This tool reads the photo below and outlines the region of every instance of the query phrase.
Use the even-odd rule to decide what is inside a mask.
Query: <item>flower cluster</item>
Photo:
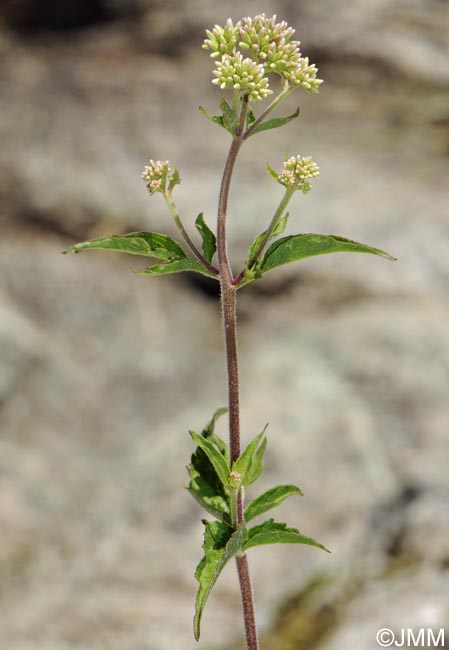
[[[167,179],[171,182],[173,177],[168,161],[156,161],[150,160],[148,165],[145,166],[141,177],[144,181],[150,194],[154,194],[156,192],[164,193],[166,189]]]
[[[263,99],[272,92],[268,87],[268,80],[265,76],[265,70],[263,65],[259,64],[248,58],[244,58],[240,52],[237,52],[233,55],[224,54],[220,62],[216,62],[216,68],[214,71],[215,79],[211,82],[218,85],[223,89],[232,86],[234,90],[240,90],[249,94],[249,99],[254,101]]]
[[[320,174],[318,165],[314,162],[310,156],[306,157],[298,156],[289,157],[283,164],[284,168],[277,178],[278,182],[285,186],[286,188],[294,191],[299,190],[307,194],[311,189],[311,183],[308,181]]]
[[[231,19],[228,19],[224,28],[218,25],[215,25],[212,31],[206,29],[206,34],[208,38],[204,40],[203,48],[212,50],[211,58],[213,58],[227,54],[231,54],[234,53],[237,40],[236,30]]]
[[[268,83],[268,76],[274,72],[290,87],[300,86],[310,92],[317,92],[322,81],[316,77],[317,71],[315,64],[309,63],[309,59],[301,56],[300,42],[292,39],[295,32],[285,21],[276,22],[276,16],[268,17],[263,13],[253,18],[245,17],[234,25],[231,19],[227,21],[225,27],[215,26],[212,31],[207,30],[203,48],[211,51],[211,57],[222,59],[215,63],[216,68],[214,73],[216,77],[213,82],[223,88],[233,87],[237,91],[248,92],[252,100],[264,99],[271,92]],[[246,54],[246,58],[238,51],[238,47]]]

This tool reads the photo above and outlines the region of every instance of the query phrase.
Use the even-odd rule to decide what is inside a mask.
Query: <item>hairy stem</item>
[[[245,630],[247,650],[258,650],[259,646],[255,620],[254,603],[250,578],[247,555],[245,554],[241,557],[236,557],[237,566],[239,578],[244,616]]]
[[[248,107],[248,96],[244,96],[242,103],[239,125],[233,138],[224,169],[219,199],[217,225],[217,246],[219,266],[222,311],[228,379],[229,433],[231,464],[240,456],[240,419],[239,396],[239,380],[237,346],[236,309],[236,289],[227,253],[226,222],[228,199],[231,179],[237,155],[242,145]],[[242,600],[247,650],[259,650],[256,627],[252,592],[247,559],[246,556],[236,558]],[[243,522],[243,498],[240,490],[237,496],[237,525]]]
[[[170,192],[168,190],[164,192],[164,196],[174,220],[181,234],[195,257],[197,257],[211,273],[217,276],[219,272],[217,268],[209,262],[199,250],[191,239],[184,226],[180,218]]]

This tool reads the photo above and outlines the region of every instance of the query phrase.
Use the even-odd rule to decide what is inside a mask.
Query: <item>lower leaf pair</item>
[[[219,409],[200,435],[191,430],[190,435],[197,446],[188,469],[190,480],[187,489],[201,506],[216,518],[216,521],[202,520],[205,527],[203,548],[204,555],[195,572],[195,576],[199,583],[195,606],[194,629],[195,639],[199,639],[201,618],[208,598],[223,568],[232,557],[244,554],[250,547],[278,543],[303,544],[313,546],[329,552],[322,544],[283,523],[269,519],[261,524],[248,528],[247,523],[254,518],[279,505],[289,496],[296,494],[302,495],[301,490],[294,485],[278,485],[252,500],[244,510],[244,520],[240,522],[234,520],[232,500],[236,497],[238,491],[243,490],[260,476],[263,469],[263,458],[267,442],[264,436],[265,430],[249,443],[238,459],[231,466],[229,450],[226,444],[214,431],[216,421],[227,409]]]

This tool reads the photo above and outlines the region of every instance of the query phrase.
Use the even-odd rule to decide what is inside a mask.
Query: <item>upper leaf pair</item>
[[[199,259],[189,258],[180,244],[170,237],[164,234],[149,232],[134,232],[123,235],[115,235],[78,243],[68,248],[64,253],[77,252],[88,249],[98,249],[107,250],[151,257],[162,260],[163,262],[144,269],[133,270],[136,274],[162,275],[184,271],[193,271],[216,279],[216,274],[212,273]],[[215,236],[204,221],[202,212],[196,219],[196,226],[202,237],[202,246],[205,258],[210,262],[216,250]]]
[[[287,124],[294,119],[299,116],[300,111],[299,106],[291,116],[270,119],[265,121],[257,119],[251,107],[248,107],[247,120],[243,137],[245,139],[260,132],[269,130],[280,127]],[[227,103],[225,99],[221,99],[220,106],[223,115],[210,116],[202,106],[199,107],[200,112],[209,120],[222,127],[234,136],[237,135],[237,128],[239,124],[239,114]]]

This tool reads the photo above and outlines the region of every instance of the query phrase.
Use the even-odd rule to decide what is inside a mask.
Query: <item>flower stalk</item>
[[[190,237],[183,224],[177,210],[170,190],[166,189],[163,193],[168,207],[173,217],[175,223],[185,241],[196,258],[201,261],[208,270],[213,274],[218,275],[219,271],[214,265],[209,262],[199,250]]]

